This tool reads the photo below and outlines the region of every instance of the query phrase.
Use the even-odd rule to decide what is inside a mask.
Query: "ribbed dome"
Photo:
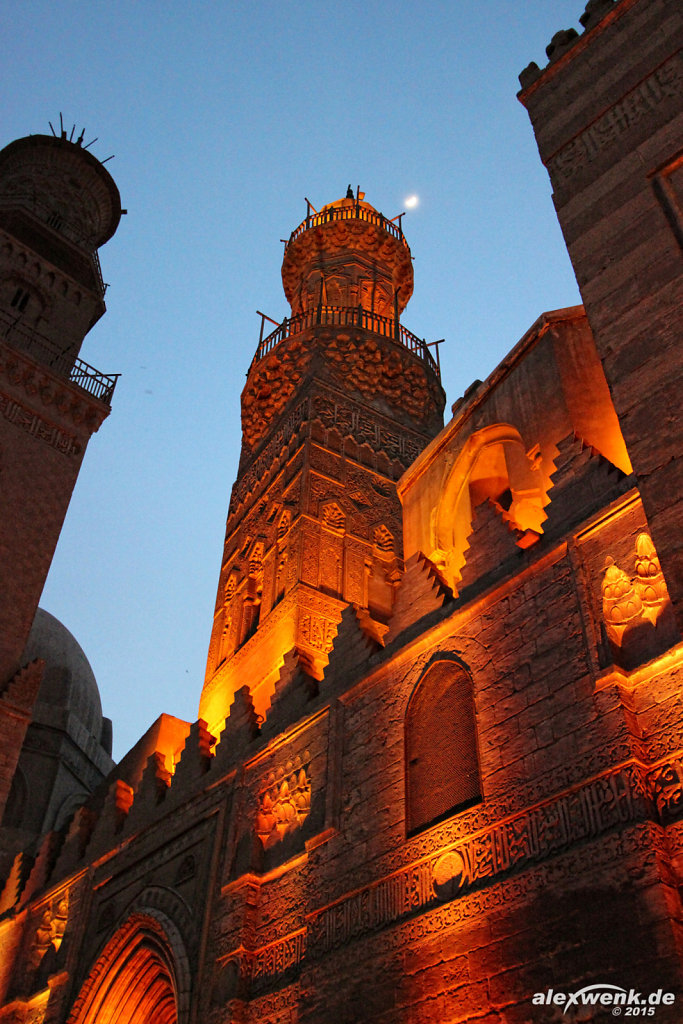
[[[91,736],[99,742],[102,731],[102,710],[100,697],[94,674],[82,649],[74,637],[59,620],[46,611],[38,608],[23,656],[24,663],[40,658],[45,661],[46,666],[37,701],[61,713],[55,717],[60,720],[64,712],[76,717]]]

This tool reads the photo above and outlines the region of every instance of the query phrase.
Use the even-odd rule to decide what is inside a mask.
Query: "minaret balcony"
[[[22,325],[5,314],[0,313],[0,339],[9,346],[27,355],[50,370],[57,376],[68,381],[109,407],[119,374],[105,375],[81,359],[60,348],[54,341],[40,334],[35,330]]]
[[[360,306],[352,307],[321,305],[286,319],[266,337],[261,337],[250,370],[263,358],[270,353],[282,342],[310,328],[318,326],[338,326],[359,328],[382,337],[410,351],[440,379],[440,372],[438,362],[432,354],[425,340],[419,338],[407,329],[395,318],[384,316],[367,310]]]
[[[310,208],[306,218],[291,234],[285,245],[285,254],[290,244],[307,231],[336,221],[349,220],[360,220],[381,228],[401,242],[410,253],[410,250],[403,233],[400,218],[389,219],[368,204],[360,200],[346,199],[325,207],[319,212],[311,212]]]

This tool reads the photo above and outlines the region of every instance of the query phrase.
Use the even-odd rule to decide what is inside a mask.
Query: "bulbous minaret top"
[[[315,211],[308,202],[308,214],[286,242],[282,268],[283,286],[292,314],[264,338],[263,328],[242,395],[243,442],[240,469],[244,468],[264,442],[275,421],[311,373],[341,386],[361,400],[368,401],[413,429],[431,436],[441,427],[444,399],[438,365],[427,343],[407,330],[399,320],[413,291],[412,256],[401,227],[401,215],[390,220],[366,201],[361,191],[355,197],[349,188],[346,196]]]
[[[317,213],[309,211],[309,215],[292,233],[286,246],[282,268],[283,286],[294,316],[320,306],[361,307],[370,312],[390,317],[403,311],[413,291],[413,274],[411,254],[399,223],[386,218],[362,198],[364,192],[353,198],[349,191],[346,197],[326,205]]]

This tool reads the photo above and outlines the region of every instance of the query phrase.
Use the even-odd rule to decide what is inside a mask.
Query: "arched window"
[[[476,728],[471,677],[460,664],[451,660],[439,660],[429,667],[412,694],[407,711],[405,727],[407,831],[411,834],[481,800],[481,791],[477,751]]]

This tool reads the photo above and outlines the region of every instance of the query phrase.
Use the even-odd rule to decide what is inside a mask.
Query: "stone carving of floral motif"
[[[50,948],[56,953],[59,949],[65,932],[68,916],[68,892],[64,891],[47,906],[44,906],[28,954],[28,963],[31,970],[36,972]]]
[[[659,816],[663,823],[665,823],[678,815],[683,808],[683,761],[677,759],[665,763],[652,772],[648,779],[649,788]]]
[[[641,532],[636,541],[635,575],[631,576],[608,557],[602,583],[602,598],[603,616],[608,636],[617,647],[621,646],[625,634],[630,630],[645,623],[655,625],[662,614],[671,604],[654,544],[648,534]]]
[[[392,533],[383,525],[381,525],[374,530],[373,541],[376,548],[382,553],[389,553],[394,551],[394,539]]]
[[[343,512],[336,503],[331,503],[324,507],[322,513],[322,521],[325,526],[336,532],[343,532],[345,527],[345,516]]]
[[[256,833],[265,848],[269,848],[290,833],[301,827],[309,813],[311,797],[311,784],[307,772],[307,768],[310,762],[310,755],[307,750],[302,757],[297,755],[293,760],[288,760],[286,764],[269,773],[259,797],[259,803],[255,825]]]

